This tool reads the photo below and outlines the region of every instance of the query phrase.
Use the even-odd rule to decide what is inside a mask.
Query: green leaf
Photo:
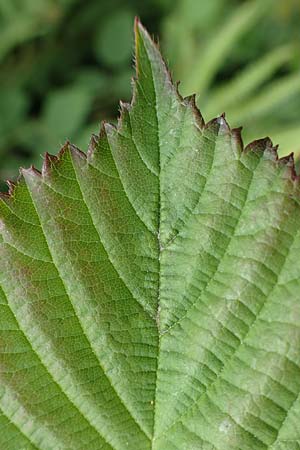
[[[292,157],[279,160],[270,139],[262,139],[243,148],[239,129],[230,129],[223,116],[205,124],[191,97],[183,99],[172,82],[158,50],[138,21],[136,27],[136,56],[137,76],[131,105],[122,104],[118,128],[104,122],[99,136],[93,136],[87,156],[67,142],[57,157],[46,155],[41,174],[35,168],[23,169],[19,182],[2,199],[0,207],[0,329],[0,448],[7,450],[131,449],[136,450],[298,450],[300,445],[300,298],[299,230],[300,212],[299,181],[295,174]]]

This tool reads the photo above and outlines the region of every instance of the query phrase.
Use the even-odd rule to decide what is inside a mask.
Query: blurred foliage
[[[91,133],[99,131],[100,119],[114,120],[117,116],[119,99],[129,100],[131,92],[130,79],[133,73],[131,58],[133,47],[133,17],[138,14],[151,33],[161,36],[161,46],[173,70],[174,78],[182,80],[181,91],[186,95],[197,91],[198,104],[206,120],[225,111],[231,126],[244,125],[246,141],[269,134],[276,143],[280,143],[282,152],[300,151],[300,73],[299,66],[300,6],[299,0],[208,0],[78,0],[0,0],[0,180],[14,177],[20,165],[27,166],[31,163],[41,167],[41,156],[45,151],[56,153],[60,145],[68,139],[86,151]]]
[[[169,56],[169,62],[173,70],[175,79],[181,80],[181,92],[186,95],[196,92],[198,105],[206,121],[225,111],[227,119],[232,127],[244,126],[243,136],[246,142],[267,135],[271,137],[273,142],[280,145],[279,151],[281,155],[291,152],[300,153],[300,0],[252,0],[243,2],[231,0],[213,0],[207,1],[181,0],[165,20],[162,40]]]

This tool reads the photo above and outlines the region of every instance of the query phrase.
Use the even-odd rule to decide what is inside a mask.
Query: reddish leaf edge
[[[255,140],[244,146],[242,135],[242,126],[232,129],[226,119],[225,113],[205,123],[203,116],[196,104],[196,93],[183,98],[179,90],[180,81],[174,82],[170,71],[162,55],[159,47],[159,43],[154,40],[140,21],[136,15],[134,23],[135,45],[135,67],[136,75],[132,79],[132,98],[130,103],[120,101],[119,115],[116,126],[103,120],[101,123],[99,134],[92,134],[86,154],[68,140],[64,144],[55,156],[45,151],[41,172],[33,164],[28,168],[19,168],[19,175],[16,181],[6,180],[8,188],[8,192],[0,192],[0,199],[4,200],[13,199],[16,188],[24,178],[26,173],[43,178],[50,175],[54,167],[61,162],[65,153],[70,152],[74,158],[78,157],[89,162],[96,150],[101,140],[106,138],[107,135],[112,132],[120,132],[123,122],[124,115],[127,114],[134,105],[136,100],[135,89],[136,83],[138,79],[138,42],[143,34],[159,52],[166,74],[171,84],[174,88],[179,101],[192,110],[198,126],[201,132],[210,128],[222,128],[224,132],[229,133],[240,152],[250,152],[268,153],[268,158],[271,159],[280,166],[285,166],[288,172],[289,177],[295,184],[300,185],[300,175],[297,174],[295,164],[294,151],[283,157],[279,158],[278,153],[278,145],[274,145],[271,139],[267,137]]]

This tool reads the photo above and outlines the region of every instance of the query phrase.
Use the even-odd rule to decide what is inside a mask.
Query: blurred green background
[[[244,126],[244,142],[269,135],[275,143],[279,143],[281,156],[292,151],[300,155],[300,0],[293,0],[108,0],[0,0],[0,180],[17,177],[19,166],[27,166],[33,163],[39,168],[45,151],[55,154],[67,138],[86,151],[91,132],[98,132],[101,119],[114,121],[118,114],[118,99],[129,100],[131,93],[133,42],[133,18],[138,15],[151,33],[158,37],[164,55],[169,64],[175,80],[181,79],[180,90],[185,95],[196,92],[198,105],[206,121],[226,110],[228,120],[231,126]],[[2,182],[1,190],[6,188]]]

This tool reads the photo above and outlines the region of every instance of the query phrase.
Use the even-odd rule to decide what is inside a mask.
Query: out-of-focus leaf
[[[261,90],[261,93],[240,106],[237,104],[234,110],[228,109],[228,115],[232,121],[236,122],[238,120],[244,121],[255,118],[258,118],[263,115],[268,113],[272,114],[272,111],[279,107],[281,103],[291,98],[300,92],[300,71],[291,74],[273,82]]]
[[[24,119],[24,116],[28,108],[28,99],[26,95],[23,90],[17,89],[10,89],[9,91],[5,89],[0,89],[0,146],[7,134],[14,132],[17,128],[21,120]]]
[[[95,37],[95,52],[100,61],[109,66],[119,66],[129,62],[132,52],[132,36],[131,29],[134,15],[130,10],[122,9],[113,13],[98,30]]]
[[[110,77],[105,74],[98,69],[86,69],[79,71],[74,80],[74,84],[81,87],[85,90],[89,92],[91,96],[95,97],[98,96],[98,97],[105,96],[105,94],[111,85],[111,81]]]
[[[118,74],[115,75],[113,79],[113,84],[111,87],[113,91],[115,96],[124,100],[128,100],[130,96],[131,91],[130,84],[131,79],[133,75],[133,71],[127,69]]]
[[[299,81],[297,74],[300,70],[299,56],[300,16],[300,8],[291,0],[286,7],[276,1],[262,2],[255,0],[240,2],[232,0],[227,1],[225,9],[221,0],[213,15],[207,17],[208,28],[198,17],[198,12],[206,9],[207,4],[206,0],[199,0],[194,10],[196,20],[188,19],[185,10],[190,0],[178,0],[175,10],[166,21],[164,31],[165,43],[175,70],[175,78],[180,79],[183,93],[191,93],[201,89],[201,95],[197,98],[198,104],[206,117],[209,118],[226,111],[230,121],[237,127],[243,122],[246,130],[245,137],[247,141],[276,130],[275,136],[284,135],[290,128],[297,129],[299,125],[300,109]],[[287,12],[284,16],[278,11],[284,7]],[[291,133],[289,141],[296,137],[296,133]],[[298,149],[298,142],[294,141],[294,150]],[[217,0],[213,4],[218,4]]]
[[[57,4],[49,0],[24,0],[20,1],[16,0],[1,0],[0,5],[0,60],[4,58],[5,56],[12,47],[36,36],[42,35],[47,32],[47,29],[54,25],[60,17],[61,11]]]
[[[89,91],[84,86],[76,85],[53,92],[47,99],[44,109],[43,120],[44,125],[54,137],[57,137],[58,141],[56,142],[63,142],[67,139],[70,139],[77,130],[81,128],[86,119],[91,107],[92,98]]]
[[[77,147],[82,149],[85,151],[87,151],[91,138],[92,135],[98,135],[99,133],[100,125],[100,121],[97,121],[97,122],[90,124],[81,130],[78,134],[74,139],[74,143]]]
[[[267,0],[262,2],[261,0],[248,1],[239,6],[224,24],[217,30],[212,38],[201,54],[197,55],[194,61],[193,70],[190,71],[190,76],[182,83],[183,93],[190,94],[196,91],[199,98],[203,94],[210,85],[219,68],[238,39],[257,23],[258,19],[262,17],[271,4],[273,0]]]
[[[226,0],[199,1],[189,0],[178,0],[174,5],[174,9],[165,21],[162,39],[162,44],[167,50],[168,58],[172,68],[176,73],[179,80],[186,80],[190,76],[190,72],[194,63],[207,42],[210,38],[211,30],[215,30],[215,27],[218,22],[226,13]]]
[[[236,104],[238,104],[253,93],[265,82],[281,67],[293,58],[296,53],[294,45],[286,45],[275,49],[260,59],[252,63],[228,82],[212,90],[203,109],[205,115],[210,116],[217,114],[220,110],[220,108],[224,111]]]

